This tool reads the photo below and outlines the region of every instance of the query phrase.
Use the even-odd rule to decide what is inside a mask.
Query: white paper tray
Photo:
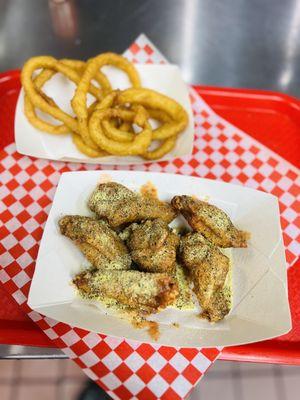
[[[42,314],[77,327],[109,335],[123,337],[144,342],[154,343],[145,330],[139,330],[115,316],[102,313],[97,309],[79,300],[70,282],[73,276],[81,269],[84,259],[80,252],[72,242],[59,233],[57,222],[62,215],[69,214],[90,215],[86,202],[91,192],[103,177],[109,175],[111,180],[121,183],[132,189],[138,190],[140,186],[150,181],[157,187],[159,196],[163,200],[170,200],[175,194],[187,194],[205,198],[225,210],[239,228],[251,232],[251,240],[248,249],[233,249],[233,309],[221,323],[211,324],[187,313],[176,311],[176,315],[168,310],[164,311],[159,315],[161,335],[157,343],[167,345],[189,347],[207,347],[237,345],[268,339],[285,333],[290,330],[291,326],[287,289],[286,266],[279,217],[278,200],[273,195],[239,186],[216,181],[178,175],[125,171],[65,172],[61,177],[46,225],[39,252],[29,296],[29,306]],[[180,327],[176,328],[170,324],[176,318],[180,318]],[[184,323],[185,318],[189,323]]]
[[[55,160],[99,164],[115,164],[119,165],[140,164],[147,162],[147,161],[137,156],[125,157],[113,156],[98,158],[91,158],[79,152],[75,146],[70,135],[53,135],[40,131],[30,124],[24,113],[24,92],[22,88],[19,96],[16,109],[15,120],[15,138],[17,150],[19,153],[40,158]],[[193,115],[189,98],[188,89],[182,78],[180,70],[176,65],[167,64],[163,65],[159,64],[136,64],[135,66],[141,77],[142,86],[148,88],[153,89],[166,95],[172,98],[182,105],[188,113],[189,121],[187,128],[179,136],[176,145],[173,150],[157,161],[169,160],[178,157],[192,154],[194,135],[194,130]],[[43,86],[46,94],[54,99],[60,108],[72,115],[74,115],[70,105],[70,101],[74,93],[75,85],[60,74],[57,74]],[[108,77],[114,89],[118,88],[123,89],[130,86],[129,80],[123,72],[112,67],[104,67],[103,70]],[[51,122],[56,121],[44,114],[39,114],[46,120]]]

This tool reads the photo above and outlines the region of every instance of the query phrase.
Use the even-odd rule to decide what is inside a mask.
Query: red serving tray
[[[300,166],[300,102],[296,99],[282,94],[255,90],[233,89],[196,86],[195,88],[199,93],[216,112],[224,118],[248,133],[256,139],[295,165]],[[293,328],[290,333],[275,339],[243,346],[228,347],[222,353],[220,358],[224,360],[280,363],[300,365],[300,260],[288,271],[289,286],[289,294],[293,323]],[[51,347],[52,343],[46,336],[20,309],[11,296],[6,293],[0,285],[0,344],[27,345],[46,347]],[[0,150],[14,140],[14,116],[16,103],[20,88],[20,74],[18,70],[0,73]]]

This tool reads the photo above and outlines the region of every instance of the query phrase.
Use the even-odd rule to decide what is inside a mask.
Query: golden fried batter
[[[91,263],[95,267],[101,269],[117,269],[121,270],[130,268],[131,260],[128,251],[126,247],[116,233],[109,227],[105,221],[98,220],[94,218],[75,215],[63,216],[59,221],[60,232],[75,242],[85,256]]]
[[[194,291],[203,310],[202,316],[214,322],[224,318],[230,309],[226,298],[222,293],[227,274],[229,270],[230,263],[228,257],[223,254],[219,249],[208,241],[199,233],[189,233],[181,239],[180,248],[180,257],[183,264],[189,270],[194,286]]]
[[[190,196],[182,195],[184,196],[175,196],[171,202],[172,206],[183,215],[194,230],[203,234],[210,241],[217,246],[225,248],[230,247],[247,247],[248,233],[239,230],[235,227],[226,213],[217,207],[206,202],[194,198]]]
[[[145,221],[140,224],[132,224],[126,229],[129,231],[126,243],[129,249],[132,260],[137,263],[141,270],[151,272],[165,272],[171,274],[175,273],[176,249],[179,244],[179,236],[173,233],[167,224],[167,223],[159,219]]]
[[[143,220],[159,218],[168,223],[172,221],[176,217],[176,213],[170,204],[160,201],[149,196],[145,197],[133,192],[121,184],[113,182],[99,184],[97,188],[93,193],[89,200],[89,208],[97,214],[101,218],[106,219],[112,228],[127,225],[133,222],[139,222]]]
[[[82,296],[89,299],[100,299],[104,297],[112,298],[144,314],[150,314],[166,307],[174,301],[178,295],[178,289],[174,280],[166,274],[162,273],[148,273],[137,271],[124,271],[108,270],[104,271],[96,270],[88,270],[76,275],[73,281]]]
[[[231,297],[226,288],[222,288],[217,290],[216,291],[212,297],[211,301],[209,305],[206,310],[204,310],[200,316],[212,322],[217,322],[223,319],[229,312],[231,308],[231,302],[230,297]]]

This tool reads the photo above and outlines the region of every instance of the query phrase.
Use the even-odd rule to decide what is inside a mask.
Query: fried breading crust
[[[91,196],[88,203],[90,209],[96,213],[101,218],[106,219],[111,227],[115,228],[148,219],[154,219],[159,218],[168,223],[169,223],[178,215],[171,205],[148,196],[144,197],[137,193],[133,192],[121,184],[114,182],[110,182],[108,183],[103,183],[98,186]]]
[[[210,241],[217,246],[225,248],[232,247],[247,247],[247,241],[249,234],[236,228],[226,213],[217,207],[208,203],[183,194],[182,196],[175,196],[171,202],[172,206],[181,213],[185,217],[189,224],[194,230],[203,234]]]
[[[132,260],[137,263],[141,270],[151,272],[165,272],[171,274],[175,273],[176,253],[176,249],[179,244],[179,236],[172,232],[167,223],[159,219],[154,220],[149,220],[145,221],[140,224],[133,224],[128,227],[129,233],[126,242],[129,249]]]
[[[88,298],[106,297],[110,297],[138,311],[147,314],[157,312],[166,307],[174,301],[178,295],[178,290],[177,285],[171,277],[163,273],[146,273],[138,271],[121,271],[111,270],[109,271],[89,270],[76,275],[73,282],[83,296],[88,296]]]
[[[227,274],[229,270],[230,262],[228,258],[215,246],[208,241],[199,233],[189,233],[181,238],[180,249],[180,258],[184,266],[189,270],[194,286],[194,291],[203,310],[202,316],[212,321],[217,321],[223,318],[229,311],[228,307],[225,303],[225,299],[220,292],[223,289]]]
[[[80,249],[93,266],[100,269],[129,269],[131,265],[131,259],[128,250],[117,234],[111,229],[105,221],[98,220],[94,218],[75,215],[63,216],[59,221],[59,226],[61,233],[71,239]]]

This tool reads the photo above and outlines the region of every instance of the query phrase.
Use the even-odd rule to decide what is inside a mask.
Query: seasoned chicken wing
[[[230,247],[247,247],[247,241],[249,234],[246,232],[239,230],[235,227],[226,213],[217,207],[206,202],[194,198],[190,196],[183,195],[181,196],[175,196],[171,202],[172,206],[181,213],[185,217],[189,224],[194,230],[203,234],[210,241],[217,246],[225,248]]]
[[[178,295],[178,289],[174,280],[166,274],[162,273],[148,273],[137,271],[124,271],[108,270],[104,271],[96,270],[88,270],[77,275],[73,280],[73,282],[83,297],[90,299],[97,299],[105,297],[112,298],[125,305],[142,313],[147,314],[156,312],[170,304],[175,300]]]
[[[179,236],[172,232],[167,223],[159,219],[145,221],[140,224],[135,223],[131,225],[126,229],[128,238],[127,238],[126,243],[129,249],[132,260],[137,263],[141,270],[151,272],[164,272],[172,274],[175,272],[176,254],[176,249],[179,244]]]
[[[184,266],[189,270],[194,286],[194,291],[203,310],[202,316],[213,322],[223,319],[230,309],[230,305],[226,296],[222,292],[229,269],[230,263],[229,259],[215,246],[208,241],[199,233],[189,233],[181,238],[180,249],[180,258]]]
[[[154,219],[159,218],[168,223],[172,221],[176,216],[176,212],[170,204],[160,201],[149,196],[145,197],[133,192],[121,184],[113,182],[99,184],[98,186],[91,196],[88,204],[90,209],[96,213],[99,217],[107,220],[112,228],[127,225],[133,222],[137,222],[148,219]]]
[[[122,270],[129,269],[131,264],[131,259],[126,247],[119,237],[108,225],[105,221],[99,220],[94,218],[74,215],[63,216],[59,221],[59,227],[62,234],[72,240],[79,248],[91,264],[98,269],[113,269]]]

